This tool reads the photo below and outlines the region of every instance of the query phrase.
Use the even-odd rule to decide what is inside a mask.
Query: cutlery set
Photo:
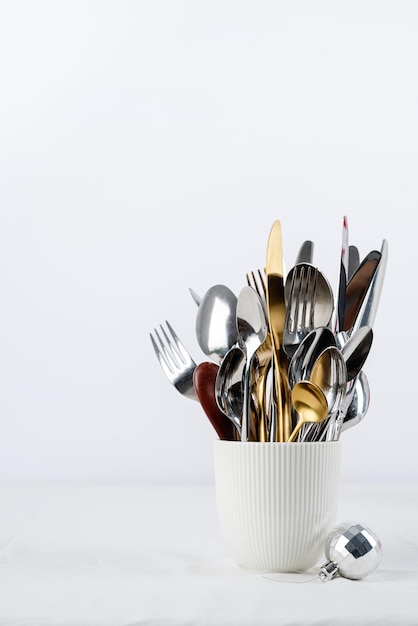
[[[284,442],[337,441],[343,431],[359,423],[368,411],[370,390],[363,368],[373,341],[373,326],[383,285],[388,253],[387,241],[383,240],[381,250],[372,250],[361,260],[358,248],[349,244],[347,219],[344,215],[338,289],[335,297],[329,282],[313,261],[314,242],[306,241],[302,243],[294,265],[286,274],[284,270],[281,224],[277,219],[270,230],[264,267],[246,274],[246,283],[237,296],[226,285],[214,285],[201,297],[190,288],[190,293],[197,309],[196,320],[196,335],[199,346],[208,360],[196,364],[169,323],[161,324],[150,336],[153,347],[165,375],[180,393],[199,402],[220,439],[243,441]]]

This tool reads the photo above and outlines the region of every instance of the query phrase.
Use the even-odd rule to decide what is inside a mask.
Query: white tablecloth
[[[338,522],[355,521],[369,526],[379,535],[383,547],[381,564],[377,570],[361,581],[351,581],[340,577],[325,583],[320,582],[315,571],[308,581],[306,575],[282,577],[278,580],[240,569],[228,557],[218,525],[214,485],[0,485],[0,626],[50,626],[237,625],[241,626],[329,624],[360,625],[381,624],[418,626],[418,484],[341,484]]]

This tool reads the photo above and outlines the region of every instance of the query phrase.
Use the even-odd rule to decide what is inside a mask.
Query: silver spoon
[[[264,308],[260,298],[254,289],[248,285],[242,288],[238,297],[236,314],[237,316],[238,340],[240,346],[244,351],[246,358],[244,374],[244,402],[241,423],[241,441],[248,441],[250,432],[251,398],[252,372],[252,366],[255,353],[258,348],[265,340],[267,336],[267,322]]]
[[[343,345],[341,350],[347,369],[347,377],[349,381],[353,379],[358,375],[364,364],[370,351],[373,339],[373,333],[372,328],[365,326],[360,328],[351,335]]]
[[[316,360],[312,368],[309,380],[313,382],[321,389],[325,396],[328,404],[327,422],[322,423],[314,428],[310,424],[303,434],[303,439],[310,438],[313,440],[321,439],[323,434],[327,431],[332,428],[337,417],[341,404],[344,400],[347,388],[347,371],[345,362],[341,352],[336,346],[329,346],[322,352]]]
[[[313,365],[319,356],[327,347],[336,346],[336,339],[334,333],[329,327],[321,326],[308,333],[299,345],[290,361],[288,371],[288,378],[290,386],[293,387],[295,383],[301,380],[309,380]]]
[[[362,370],[357,377],[354,386],[354,391],[349,405],[340,427],[336,435],[336,439],[338,439],[341,433],[350,428],[360,423],[366,414],[370,403],[370,390],[368,380],[364,372]]]
[[[347,382],[347,373],[346,364],[340,350],[334,346],[329,346],[321,353],[313,365],[309,380],[310,380],[320,387],[326,397],[329,409],[328,414],[333,414],[337,409],[344,397],[346,392]]]
[[[196,319],[196,334],[199,345],[205,355],[206,355],[219,365],[230,348],[237,342],[238,334],[236,318],[237,298],[235,294],[225,285],[219,284],[209,288],[203,296],[199,304]],[[191,290],[192,295],[195,299]]]
[[[245,355],[242,349],[236,346],[228,351],[219,367],[215,382],[215,395],[217,404],[220,409],[234,424],[241,435],[241,418],[244,399],[243,380],[245,365]]]

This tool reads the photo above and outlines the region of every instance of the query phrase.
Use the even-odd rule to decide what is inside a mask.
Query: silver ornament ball
[[[381,542],[374,532],[369,528],[359,523],[345,522],[334,528],[327,537],[325,544],[325,554],[328,562],[324,564],[320,570],[319,575],[323,581],[331,579],[338,574],[346,578],[355,580],[363,578],[377,568],[380,562],[381,554]]]

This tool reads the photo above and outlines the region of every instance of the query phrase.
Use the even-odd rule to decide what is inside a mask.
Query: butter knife
[[[276,440],[281,441],[287,441],[291,432],[290,414],[286,356],[283,351],[282,346],[286,314],[284,287],[284,268],[281,223],[277,219],[273,224],[268,239],[266,262],[266,288],[268,320],[273,347],[273,354],[275,389],[275,398],[277,405],[277,431]]]
[[[382,290],[386,270],[388,255],[388,242],[384,238],[380,251],[381,256],[374,274],[357,315],[353,323],[352,334],[357,330],[363,327],[372,327],[374,323]]]

